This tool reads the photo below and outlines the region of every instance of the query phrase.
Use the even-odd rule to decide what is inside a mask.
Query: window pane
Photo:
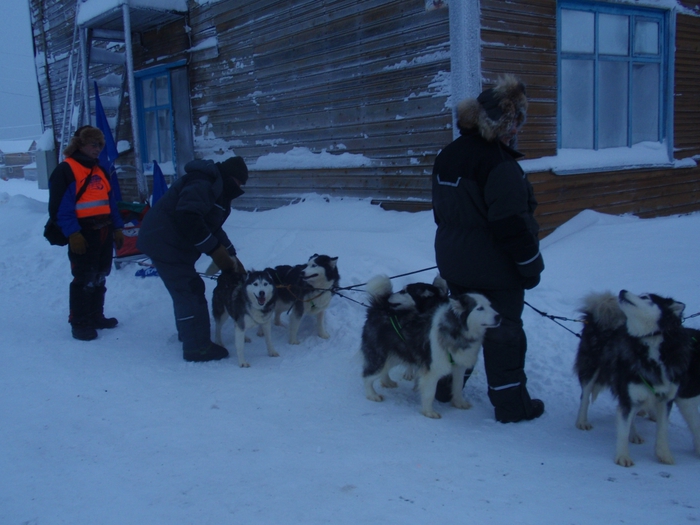
[[[658,34],[659,30],[659,24],[656,22],[637,18],[635,21],[635,28],[634,49],[636,54],[659,55],[659,38]]]
[[[158,106],[169,105],[168,78],[167,76],[161,76],[155,78],[156,98],[156,102]]]
[[[619,15],[599,14],[599,50],[600,54],[619,55],[625,56],[628,55],[629,45],[629,17]]]
[[[633,64],[632,91],[632,143],[635,144],[644,141],[659,141],[659,72],[659,64]]]
[[[150,163],[154,160],[158,160],[158,134],[156,120],[156,115],[153,111],[145,112],[144,118],[145,124],[145,133],[147,145],[146,157],[144,160],[145,163]]]
[[[153,107],[155,104],[154,91],[154,87],[153,78],[142,80],[142,84],[143,104],[144,108]]]
[[[615,62],[601,61],[599,75],[599,131],[598,148],[622,147],[627,146],[628,112],[628,62]]]
[[[159,162],[167,162],[172,161],[172,145],[170,121],[170,110],[158,110],[159,140],[160,152]]]
[[[562,148],[593,148],[593,90],[594,86],[593,71],[593,61],[573,60],[562,60]]]
[[[561,9],[561,39],[562,37],[561,49],[563,52],[586,53],[594,53],[594,22],[595,18],[593,13],[589,12]]]

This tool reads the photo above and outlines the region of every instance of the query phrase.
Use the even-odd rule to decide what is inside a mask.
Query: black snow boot
[[[70,312],[69,319],[72,329],[72,336],[76,339],[85,341],[89,341],[97,338],[97,333],[93,325],[90,316],[92,309],[93,289],[72,283],[71,282],[69,290],[69,304]]]
[[[529,394],[524,385],[519,385],[511,388],[501,390],[495,389],[489,389],[489,396],[491,401],[495,408],[495,419],[500,422],[505,423],[513,423],[532,420],[540,417],[544,412],[544,402],[539,399],[531,399]]]
[[[97,287],[93,293],[93,298],[91,316],[93,326],[97,329],[110,329],[115,328],[118,324],[118,320],[113,317],[104,317],[104,306],[106,291],[106,287],[102,286],[101,287]]]
[[[192,362],[203,362],[223,359],[229,357],[229,353],[226,348],[210,341],[209,345],[200,349],[195,351],[183,352],[183,356],[184,360]]]

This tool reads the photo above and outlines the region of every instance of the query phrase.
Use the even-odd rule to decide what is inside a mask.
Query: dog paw
[[[630,434],[629,438],[629,442],[635,444],[642,444],[646,441],[640,435],[636,434]]]
[[[245,340],[244,338],[245,343],[250,343],[253,341],[249,338],[251,337],[245,336]]]
[[[385,388],[395,388],[399,385],[396,382],[388,378],[381,380],[380,384]]]
[[[625,467],[629,467],[634,466],[634,463],[631,458],[627,455],[621,455],[616,457],[615,462],[618,465]]]
[[[329,339],[330,337],[331,336],[327,333],[326,332],[322,333],[319,333],[319,337],[323,339]]]
[[[378,394],[369,394],[365,397],[369,400],[377,402],[381,402],[384,400],[383,396],[382,396]]]
[[[432,419],[440,419],[441,417],[442,416],[438,413],[434,411],[422,411],[421,413],[425,416]]]
[[[451,402],[452,406],[453,406],[459,409],[468,409],[472,408],[472,404],[468,401],[463,399],[464,400],[457,400],[453,398]]]
[[[673,457],[670,452],[671,451],[665,451],[661,452],[657,451],[656,454],[659,461],[664,464],[671,465],[675,464],[675,461]]]
[[[290,339],[289,342],[290,345],[299,345],[301,344],[299,340],[294,340]]]
[[[403,375],[403,379],[407,381],[413,381],[414,379],[414,375],[412,371],[405,371]]]
[[[240,362],[239,365],[242,368],[249,368],[250,366],[251,365],[247,362]]]
[[[577,420],[576,424],[576,428],[583,430],[590,430],[594,427],[591,424],[586,421],[582,422],[578,422]]]
[[[279,353],[274,350],[270,350],[272,351],[268,351],[268,355],[271,357],[279,357],[280,355]]]

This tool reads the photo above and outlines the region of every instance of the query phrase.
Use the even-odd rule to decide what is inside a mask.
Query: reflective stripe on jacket
[[[75,178],[76,195],[85,182],[86,177],[91,177],[90,181],[87,188],[75,205],[75,211],[76,215],[79,219],[99,215],[109,215],[110,211],[109,194],[111,187],[107,178],[101,168],[97,165],[91,168],[84,166],[71,157],[64,159],[70,166]]]

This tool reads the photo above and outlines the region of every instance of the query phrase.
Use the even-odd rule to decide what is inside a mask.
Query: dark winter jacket
[[[437,227],[435,242],[436,261],[441,274],[447,281],[475,290],[489,290],[527,288],[536,285],[544,264],[539,250],[538,225],[534,217],[534,211],[537,205],[531,185],[516,160],[522,155],[496,138],[491,139],[495,125],[504,123],[490,121],[475,99],[461,106],[458,116],[462,135],[442,150],[434,163],[432,182],[434,216]],[[502,118],[516,117],[507,114]],[[483,126],[485,120],[490,126]]]
[[[232,244],[222,227],[229,215],[231,199],[240,194],[240,190],[234,195],[224,190],[224,182],[214,162],[209,160],[194,160],[185,165],[186,174],[174,182],[151,210],[146,215],[140,229],[137,244],[138,249],[153,259],[168,262],[194,263],[202,254],[210,254],[222,244],[228,248],[230,254],[235,254]]]
[[[54,218],[66,237],[81,230],[81,225],[76,213],[76,196],[80,188],[76,188],[76,179],[70,165],[64,161],[57,166],[52,173],[49,180],[49,215]],[[113,193],[110,188],[109,195],[109,204],[110,212],[109,216],[105,216],[105,220],[111,221],[112,226],[116,229],[123,228],[123,221],[118,209]],[[100,167],[97,160],[92,159],[79,151],[72,153],[71,158],[87,168],[100,168],[105,175],[105,170]],[[99,175],[93,175],[90,184],[99,184],[102,179]]]

